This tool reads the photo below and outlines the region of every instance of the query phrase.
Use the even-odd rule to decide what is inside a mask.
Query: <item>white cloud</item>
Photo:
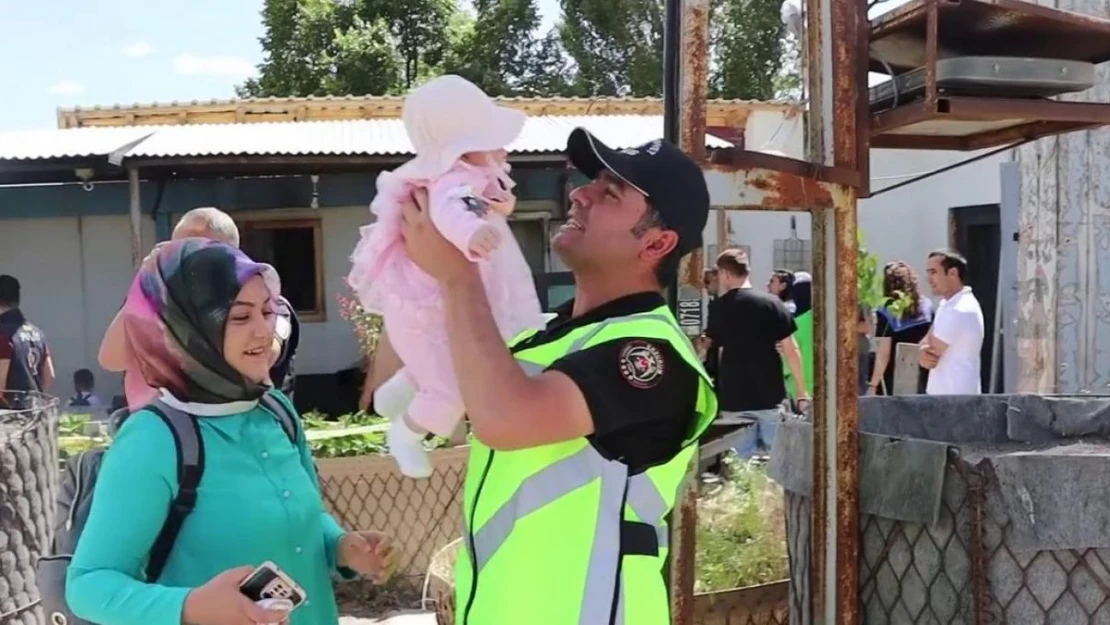
[[[49,89],[49,93],[57,95],[76,95],[84,92],[84,86],[75,81],[65,80],[52,85]]]
[[[174,68],[177,73],[188,75],[204,75],[223,76],[237,78],[244,78],[252,76],[256,73],[256,67],[249,60],[238,57],[214,56],[198,56],[190,54],[178,55],[174,60]]]
[[[139,41],[128,46],[123,50],[124,54],[129,57],[140,58],[149,55],[153,49],[147,42]]]

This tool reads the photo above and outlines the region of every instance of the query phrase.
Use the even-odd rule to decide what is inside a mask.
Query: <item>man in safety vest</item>
[[[450,345],[473,435],[464,498],[465,540],[456,570],[456,625],[604,625],[608,624],[665,625],[671,622],[665,578],[669,517],[698,440],[717,414],[710,380],[661,294],[676,274],[680,256],[700,247],[709,209],[708,191],[700,168],[671,143],[658,139],[634,149],[612,150],[582,128],[568,138],[568,159],[592,181],[572,191],[568,220],[553,237],[552,246],[575,275],[576,296],[544,330],[516,337],[506,346],[495,325],[476,268],[437,232],[425,213],[426,196],[417,191],[415,202],[406,208],[404,230],[410,256],[440,282],[444,294]]]

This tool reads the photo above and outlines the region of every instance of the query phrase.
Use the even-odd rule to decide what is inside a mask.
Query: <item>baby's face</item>
[[[507,151],[503,149],[497,149],[499,150],[481,151],[470,152],[463,155],[463,159],[472,164],[481,166],[490,165],[501,165],[507,161]]]

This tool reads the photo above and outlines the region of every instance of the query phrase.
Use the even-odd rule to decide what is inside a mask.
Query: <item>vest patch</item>
[[[645,389],[653,387],[660,382],[664,374],[665,364],[661,351],[652,343],[642,340],[629,340],[619,353],[619,366],[622,377],[632,386]]]

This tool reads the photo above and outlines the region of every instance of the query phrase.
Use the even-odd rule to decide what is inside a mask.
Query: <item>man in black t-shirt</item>
[[[16,391],[23,392],[34,391],[47,392],[55,379],[54,367],[45,336],[40,329],[27,320],[20,309],[21,287],[17,279],[9,275],[0,275],[0,408],[21,409],[26,406],[25,396],[4,391]]]
[[[793,317],[778,296],[752,288],[749,277],[750,271],[746,253],[732,248],[721,253],[717,260],[721,293],[710,306],[707,327],[702,343],[703,350],[719,350],[719,362],[716,380],[716,389],[722,416],[750,411],[774,410],[781,407],[787,396],[782,368],[784,358],[793,374],[799,407],[804,409],[809,400],[806,390],[799,349],[793,335],[797,328]],[[768,433],[763,437],[768,444],[773,434]]]

